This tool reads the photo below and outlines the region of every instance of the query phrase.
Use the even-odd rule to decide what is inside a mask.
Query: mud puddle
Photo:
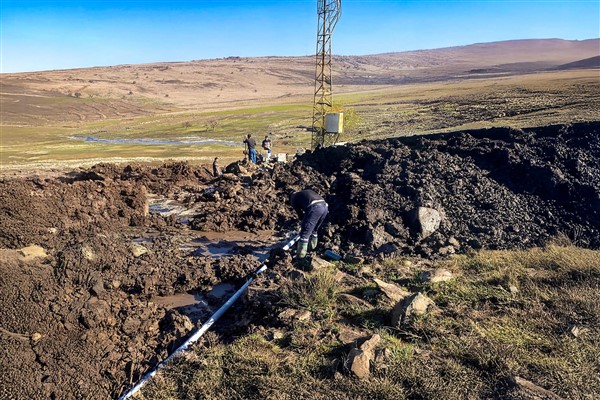
[[[149,207],[149,211],[151,214],[155,214],[167,217],[174,215],[179,223],[188,224],[191,217],[198,213],[199,206],[193,207],[189,207],[182,203],[175,200],[156,195],[149,194],[147,195]]]
[[[198,293],[184,293],[168,296],[161,296],[154,298],[154,302],[158,305],[165,306],[169,310],[175,310],[189,317],[193,323],[201,322],[207,319],[208,317],[213,311],[209,305],[205,297]]]
[[[240,231],[220,232],[199,232],[199,236],[181,247],[182,250],[189,251],[192,256],[199,257],[207,257],[220,258],[226,256],[240,254],[244,255],[251,254],[262,262],[268,257],[270,250],[277,246],[287,236],[268,230],[267,231],[249,232]]]

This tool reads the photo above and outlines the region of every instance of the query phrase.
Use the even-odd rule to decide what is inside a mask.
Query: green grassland
[[[242,139],[249,132],[259,139],[264,135],[272,134],[275,152],[295,153],[297,148],[310,148],[311,132],[307,129],[312,123],[312,98],[287,103],[263,100],[252,106],[234,106],[218,111],[179,108],[170,103],[130,96],[115,98],[78,98],[62,95],[3,99],[2,123],[0,127],[0,161],[3,172],[19,169],[55,168],[93,162],[120,162],[130,160],[148,160],[187,159],[193,162],[205,162],[215,155],[231,160],[242,158]],[[333,97],[335,110],[344,112],[346,133],[339,140],[351,141],[454,130],[503,126],[522,127],[566,123],[587,120],[600,120],[600,86],[595,69],[497,78],[477,79],[369,88],[361,87],[351,92],[346,88]],[[215,144],[203,145],[156,145],[92,143],[70,137],[75,136],[92,136],[99,139],[153,139],[176,140],[182,138],[212,139],[239,143],[239,147]]]

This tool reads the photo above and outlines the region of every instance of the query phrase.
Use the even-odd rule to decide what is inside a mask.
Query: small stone
[[[350,264],[363,264],[364,262],[364,257],[362,257],[354,255],[347,255],[344,260],[346,262]]]
[[[453,278],[453,275],[451,271],[441,268],[437,268],[439,269],[423,271],[419,276],[419,277],[422,282],[426,282],[435,283],[447,281]]]
[[[338,295],[338,300],[346,304],[360,308],[363,308],[370,309],[374,307],[371,304],[364,300],[353,295],[345,293],[342,293]]]
[[[279,330],[275,330],[272,332],[272,336],[273,340],[280,340],[284,338],[285,336],[283,332]]]
[[[582,328],[575,326],[574,325],[570,331],[570,332],[573,336],[577,338],[583,334],[584,334],[590,330],[587,328]]]
[[[450,237],[447,242],[448,244],[449,245],[454,247],[455,248],[460,248],[460,244],[458,240],[454,237]]]
[[[30,261],[39,258],[46,258],[47,256],[45,249],[40,246],[36,245],[30,245],[19,250],[20,255],[22,256],[24,261]]]
[[[141,321],[139,319],[132,317],[128,317],[123,324],[122,329],[122,331],[126,334],[132,334],[138,330],[141,325]]]
[[[509,291],[511,294],[515,294],[519,292],[519,290],[517,286],[513,285],[509,285]]]
[[[370,375],[370,360],[367,354],[363,351],[359,349],[352,349],[348,356],[348,360],[346,364],[346,368],[350,371],[350,373],[356,377],[362,379],[367,379]]]
[[[349,275],[342,271],[336,269],[333,277],[336,282],[339,283],[345,280],[349,280],[351,279]]]
[[[367,354],[370,359],[373,359],[375,355],[375,349],[381,340],[381,338],[379,334],[374,334],[363,343],[359,348]]]
[[[404,260],[403,262],[403,266],[406,267],[410,267],[414,264],[409,260]]]
[[[32,334],[31,339],[35,342],[39,341],[42,337],[42,335],[40,333],[36,332]]]
[[[347,326],[343,326],[337,335],[337,339],[341,342],[346,345],[357,342],[361,337],[364,337],[364,333],[356,329]]]
[[[296,319],[300,321],[305,321],[310,320],[312,314],[311,312],[307,310],[303,310],[296,314]]]
[[[426,296],[419,292],[411,296],[396,304],[392,312],[391,320],[394,327],[399,326],[410,317],[423,315],[427,312],[429,308],[436,304]]]
[[[311,319],[311,311],[306,310],[285,309],[287,310],[282,311],[278,316],[279,319],[285,322],[301,321],[305,321]]]
[[[410,292],[406,291],[402,289],[396,285],[385,282],[376,278],[372,280],[378,285],[379,289],[383,292],[385,296],[392,300],[396,302],[400,301],[410,295]]]
[[[144,254],[148,253],[148,249],[147,249],[142,245],[138,243],[134,242],[133,242],[130,247],[132,255],[137,258]]]
[[[438,251],[438,253],[443,256],[453,254],[456,252],[454,247],[451,245],[447,245],[449,246],[441,247]]]
[[[94,261],[97,257],[92,247],[88,245],[84,245],[81,249],[82,256],[86,259],[90,261]]]
[[[121,282],[118,280],[112,280],[111,284],[112,288],[116,289],[120,287],[121,286]]]
[[[357,274],[358,276],[365,277],[372,277],[373,275],[373,273],[370,267],[366,266],[362,266],[358,269]]]
[[[311,267],[312,267],[311,271],[316,271],[320,270],[327,269],[333,266],[333,264],[316,256],[313,256],[311,262]]]
[[[105,291],[104,284],[102,279],[98,279],[91,289],[94,295],[99,295]]]

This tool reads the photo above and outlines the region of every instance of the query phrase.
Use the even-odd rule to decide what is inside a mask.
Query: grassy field
[[[259,101],[253,106],[232,106],[227,109],[212,111],[177,107],[170,103],[136,97],[120,98],[79,98],[49,95],[45,97],[20,96],[16,113],[4,114],[1,127],[0,160],[3,172],[82,165],[98,162],[121,162],[129,160],[156,161],[171,159],[187,159],[193,162],[206,162],[217,155],[229,160],[242,158],[242,138],[249,132],[259,139],[268,133],[272,134],[275,152],[295,153],[297,148],[310,146],[311,133],[307,129],[312,123],[312,97],[287,102]],[[597,69],[543,73],[499,78],[487,78],[407,85],[378,86],[370,90],[364,87],[359,91],[337,95],[333,98],[337,109],[346,113],[346,134],[341,137],[342,142],[452,130],[500,126],[524,127],[600,119],[600,83],[597,78]],[[75,135],[106,139],[154,139],[177,140],[182,138],[211,139],[239,143],[239,147],[224,145],[153,145],[92,143],[70,138]]]
[[[544,248],[537,248],[526,251],[487,251],[454,257],[448,261],[405,268],[407,259],[389,261],[373,269],[377,277],[425,294],[435,301],[436,308],[424,316],[412,318],[400,328],[390,326],[390,315],[393,304],[379,292],[369,279],[363,278],[362,286],[344,287],[333,279],[333,271],[317,273],[307,280],[299,280],[279,289],[279,310],[291,306],[312,311],[312,319],[277,328],[259,326],[228,344],[221,343],[214,333],[209,332],[202,345],[167,368],[142,390],[142,399],[301,399],[406,399],[556,398],[593,399],[600,391],[600,319],[600,306],[597,299],[600,282],[600,252],[578,248],[566,243],[557,243]],[[371,378],[360,380],[351,377],[343,366],[352,346],[344,332],[359,332],[363,337],[377,333],[383,338],[378,346],[383,357],[373,363]],[[418,278],[419,270],[433,267],[442,267],[451,270],[455,277],[450,281],[434,284],[421,282]],[[526,397],[527,390],[515,382],[522,379],[551,392],[549,397]],[[351,306],[339,299],[341,292],[348,292],[365,300]],[[358,277],[358,266],[338,265],[342,271]]]

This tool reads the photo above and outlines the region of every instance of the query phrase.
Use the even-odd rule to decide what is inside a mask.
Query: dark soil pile
[[[326,197],[330,207],[329,227],[325,229],[325,244],[343,252],[366,252],[370,254],[419,254],[427,256],[473,248],[521,248],[541,245],[559,235],[567,235],[579,245],[600,247],[600,123],[582,123],[568,126],[554,126],[521,130],[504,128],[392,139],[323,149],[303,156],[292,165],[248,174],[242,182],[226,182],[210,193],[206,193],[196,198],[207,204],[195,221],[196,225],[224,229],[266,229],[288,227],[292,215],[287,205],[290,192],[305,187],[312,187]],[[423,238],[411,222],[411,213],[418,207],[434,208],[443,216],[440,228],[429,237]]]

